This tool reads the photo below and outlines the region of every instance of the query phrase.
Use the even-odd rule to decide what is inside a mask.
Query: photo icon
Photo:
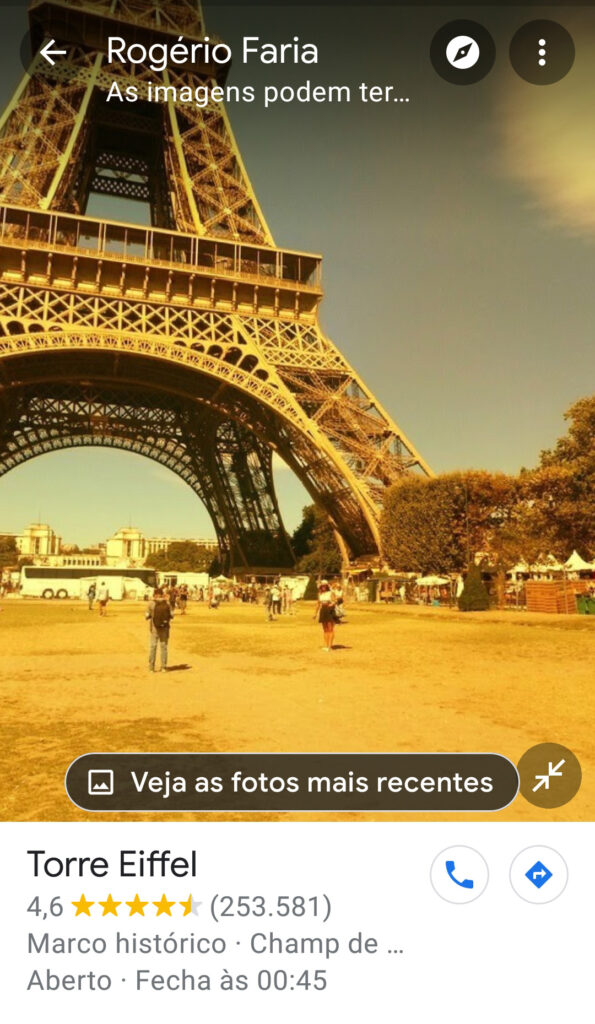
[[[112,770],[90,770],[88,773],[88,794],[94,796],[106,796],[113,795],[114,789],[114,774]]]

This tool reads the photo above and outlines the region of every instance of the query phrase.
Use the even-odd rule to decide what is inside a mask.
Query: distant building
[[[212,538],[183,538],[162,537],[158,538],[146,538],[147,550],[147,554],[154,554],[161,551],[167,551],[171,544],[176,543],[192,543],[210,550],[217,550],[218,546],[217,541]]]
[[[32,559],[35,565],[86,567],[94,567],[103,566],[129,568],[142,566],[148,557],[161,551],[166,551],[172,543],[189,542],[199,545],[213,551],[217,551],[217,542],[211,538],[178,538],[168,537],[148,538],[136,527],[122,527],[105,543],[100,544],[83,552],[77,550],[76,545],[68,544],[62,545],[62,539],[46,524],[31,524],[20,534],[0,533],[6,537],[14,537],[19,558]]]
[[[106,566],[117,566],[124,563],[133,566],[144,564],[146,556],[146,539],[140,530],[132,527],[119,529],[112,537],[107,540],[106,549]]]
[[[43,559],[43,564],[53,567],[98,567],[106,564],[104,555],[98,550],[96,551],[69,553],[51,556]],[[41,560],[36,560],[37,563]]]
[[[168,550],[172,543],[193,543],[211,550],[217,550],[217,542],[211,538],[183,538],[165,537],[153,538],[147,537],[137,528],[129,527],[120,529],[107,541],[106,552],[106,565],[113,566],[128,564],[132,567],[144,564],[147,558],[159,552]]]
[[[61,538],[46,524],[35,523],[28,526],[21,535],[16,535],[15,539],[18,552],[20,557],[35,558],[44,558],[59,554],[61,547]]]

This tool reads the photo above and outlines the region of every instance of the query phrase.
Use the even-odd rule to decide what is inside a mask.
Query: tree
[[[318,506],[311,505],[304,508],[302,514],[302,522],[296,529],[292,538],[292,546],[298,560],[296,567],[300,572],[318,574],[334,574],[340,572],[342,564],[341,554],[331,525],[326,512]]]
[[[171,542],[166,550],[157,552],[146,559],[145,565],[158,571],[201,572],[208,572],[214,561],[214,551],[190,541]]]
[[[457,520],[456,507],[452,492],[445,480],[440,478],[430,479],[411,477],[392,487],[386,492],[380,526],[382,550],[394,569],[422,574],[454,571],[465,562],[464,543],[462,547],[460,533],[455,529]]]
[[[583,478],[595,475],[595,395],[581,399],[574,404],[564,413],[564,418],[570,424],[566,435],[559,439],[553,449],[542,451],[540,462],[541,466],[557,465],[566,465],[579,470]]]
[[[302,511],[302,521],[295,530],[291,539],[292,548],[297,560],[309,553],[309,547],[312,541],[316,522],[315,516],[316,506],[314,504],[303,507]]]
[[[566,435],[559,439],[553,448],[542,452],[539,466],[516,477],[482,471],[445,474],[433,479],[407,477],[386,492],[381,522],[382,549],[390,563],[397,570],[430,573],[461,572],[480,552],[499,575],[502,588],[505,570],[521,558],[532,562],[542,553],[550,551],[560,559],[566,559],[574,547],[587,558],[595,555],[595,395],[575,403],[565,415],[569,427]]]
[[[315,576],[311,575],[308,580],[303,599],[307,601],[316,601],[318,598],[318,588],[317,581]]]
[[[15,538],[11,536],[0,536],[0,569],[5,568],[16,567],[19,563],[18,551]]]
[[[495,565],[508,560],[520,543],[518,535],[519,515],[517,482],[509,476],[481,471],[445,474],[432,479],[409,477],[387,491],[380,525],[383,550],[394,569],[423,574],[461,572],[477,553],[481,552]]]
[[[525,510],[524,514],[527,537],[526,556],[531,562],[541,554],[552,553],[564,562],[574,548],[580,548],[583,552],[593,549],[590,540],[594,534],[589,522],[592,518],[589,507],[584,507],[581,498],[581,487],[570,467],[551,465],[526,473],[521,477]]]
[[[465,581],[463,590],[458,600],[458,606],[461,611],[481,611],[489,609],[489,597],[483,582],[480,569],[476,564],[472,564],[469,568]]]
[[[525,472],[521,477],[527,508],[527,520],[530,533],[542,552],[546,549],[562,559],[566,559],[575,547],[587,558],[595,554],[595,395],[581,400],[570,407],[564,417],[569,423],[567,434],[560,438],[552,449],[542,451],[539,468],[531,472]]]

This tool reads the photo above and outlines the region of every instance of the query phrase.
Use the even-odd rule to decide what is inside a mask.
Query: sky
[[[205,5],[207,28],[229,42],[236,55],[228,81],[262,88],[265,83],[392,84],[408,104],[279,105],[264,111],[259,103],[227,108],[249,174],[277,245],[323,253],[323,327],[436,472],[475,467],[512,472],[537,463],[540,452],[564,432],[563,414],[574,401],[593,391],[595,300],[595,137],[591,129],[595,84],[595,12],[587,8],[497,8],[283,7],[241,8],[215,3]],[[70,543],[93,544],[130,522],[150,534],[181,536],[213,535],[207,514],[188,487],[163,467],[127,453],[89,449],[42,456],[0,478],[0,530],[18,531],[40,516]],[[548,87],[534,87],[514,74],[506,53],[515,29],[538,16],[558,19],[573,33],[577,52],[575,67],[563,81]],[[477,86],[448,85],[434,71],[427,57],[432,36],[446,21],[462,16],[480,21],[496,39],[497,57],[493,71]],[[243,65],[238,55],[241,35],[257,35],[263,41],[290,41],[294,35],[319,46],[319,65]],[[0,42],[0,102],[5,103],[19,77],[17,36],[25,29],[23,11],[15,9]],[[287,527],[293,530],[308,497],[288,469],[277,467],[277,488]]]

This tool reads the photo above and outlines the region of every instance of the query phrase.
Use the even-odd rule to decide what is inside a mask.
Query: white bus
[[[86,598],[90,583],[95,582],[97,589],[104,580],[112,599],[118,600],[128,596],[142,597],[146,587],[154,588],[157,584],[157,578],[154,570],[145,568],[133,569],[98,567],[70,567],[22,566],[20,578],[20,594],[24,597],[40,597],[45,599]]]
[[[178,587],[182,585],[186,585],[191,589],[195,587],[207,588],[210,582],[208,572],[188,572],[164,571],[158,573],[158,577],[159,585],[171,587]]]

